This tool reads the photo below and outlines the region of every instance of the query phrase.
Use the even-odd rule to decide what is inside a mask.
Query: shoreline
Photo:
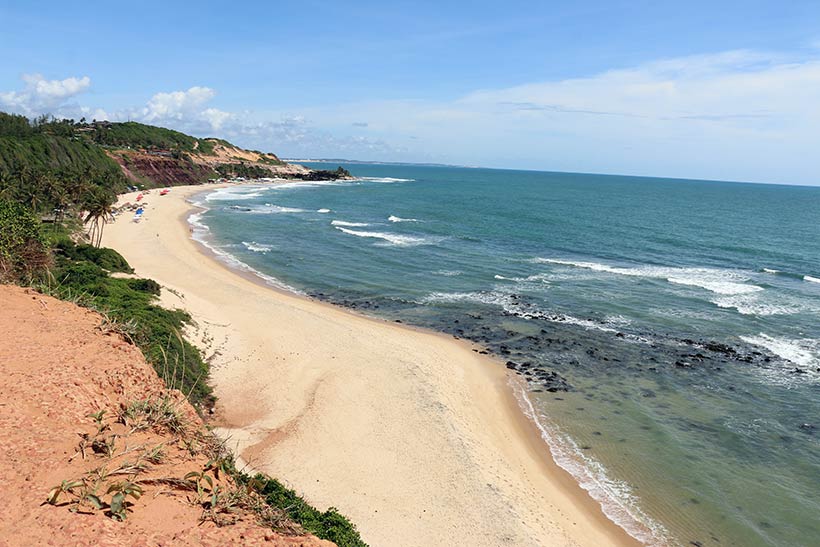
[[[553,460],[536,424],[524,415],[510,383],[515,380],[498,360],[472,352],[473,344],[443,334],[367,316],[274,287],[250,272],[240,272],[224,263],[213,251],[190,237],[188,218],[195,207],[186,198],[228,185],[174,187],[168,196],[149,195],[145,218],[137,225],[124,215],[106,229],[104,244],[120,251],[140,276],[151,277],[173,291],[163,291],[162,304],[186,309],[198,324],[195,343],[212,357],[211,382],[217,396],[218,431],[240,457],[259,470],[282,479],[319,506],[335,505],[358,525],[364,539],[374,545],[641,545],[605,516],[600,505]]]

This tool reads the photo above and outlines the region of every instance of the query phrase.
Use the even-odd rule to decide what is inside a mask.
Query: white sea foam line
[[[392,215],[391,214],[388,218],[389,221],[394,223],[401,222],[421,222],[417,219],[411,218],[403,218]]]
[[[459,270],[438,270],[431,273],[433,273],[433,274],[447,277],[451,277],[458,276],[463,274],[463,272]]]
[[[762,287],[743,283],[750,278],[741,272],[708,268],[680,268],[653,266],[641,266],[633,268],[615,267],[599,263],[538,257],[531,262],[554,264],[581,268],[608,273],[636,277],[660,278],[672,283],[698,287],[718,294],[735,295],[764,291]]]
[[[321,208],[316,211],[318,213],[326,214],[331,212],[331,210],[327,208]]]
[[[638,500],[627,483],[611,479],[608,475],[605,467],[599,462],[583,453],[572,439],[563,433],[542,414],[538,413],[527,394],[522,382],[511,376],[509,385],[513,390],[522,412],[536,425],[556,464],[573,476],[577,483],[599,503],[605,515],[613,522],[622,528],[631,536],[646,545],[659,547],[669,545],[671,540],[671,535],[660,523],[650,518],[640,509]]]
[[[743,315],[767,316],[780,315],[788,315],[798,313],[806,310],[805,305],[784,302],[774,303],[766,302],[759,299],[757,294],[743,294],[717,297],[711,301],[720,308],[734,309],[739,313]]]
[[[524,309],[519,308],[509,294],[498,291],[490,291],[486,292],[476,292],[454,293],[433,292],[418,300],[418,304],[472,302],[499,306],[507,313],[527,320],[540,319],[555,323],[561,323],[572,324],[590,330],[595,330],[608,333],[617,333],[622,331],[609,325],[609,321],[604,324],[563,314],[556,314],[539,309],[528,308]],[[624,333],[623,341],[644,344],[651,344],[650,340],[640,336]],[[613,322],[614,326],[623,325],[623,320],[619,319]]]
[[[815,277],[807,275],[803,275],[803,280],[810,282],[816,283],[820,283],[820,278]]]
[[[242,243],[245,248],[249,250],[254,252],[265,253],[273,249],[274,247],[273,245],[258,243],[253,241],[249,242],[243,241]]]
[[[739,336],[742,340],[750,344],[762,347],[770,351],[781,358],[801,367],[810,368],[815,368],[820,366],[820,340],[810,339],[797,339],[777,338],[761,333],[756,336]]]
[[[335,226],[336,229],[346,234],[359,237],[381,239],[388,242],[393,245],[398,246],[413,246],[427,244],[433,244],[439,242],[443,238],[429,238],[410,236],[384,232],[372,232],[348,229],[341,226]]]
[[[496,274],[493,279],[499,280],[510,281],[520,283],[539,281],[545,284],[550,284],[549,275],[547,274],[536,274],[525,277],[508,277]]]
[[[389,177],[357,177],[355,180],[370,182],[395,183],[402,182],[412,182],[416,181],[413,179],[395,178]]]
[[[214,245],[212,245],[206,236],[210,229],[201,220],[202,216],[208,209],[199,204],[203,211],[189,215],[188,222],[194,227],[192,238],[215,254],[217,258],[229,266],[239,270],[248,272],[253,274],[272,286],[281,289],[304,296],[303,292],[273,277],[263,273],[243,262],[237,258]]]
[[[327,186],[353,186],[360,185],[361,182],[346,180],[334,180],[332,181],[298,181],[275,185],[270,187],[272,191],[276,191]]]
[[[245,186],[241,187],[231,187],[219,189],[208,194],[205,198],[206,201],[225,201],[244,200],[262,196],[262,194],[270,188],[259,186]]]
[[[235,209],[247,214],[266,214],[289,213],[300,213],[307,212],[303,209],[287,207],[267,203],[262,206],[244,207],[237,209]],[[237,207],[239,206],[231,206],[231,208]]]
[[[353,227],[363,227],[370,226],[370,223],[356,222],[351,222],[339,220],[333,220],[330,224],[334,226]]]

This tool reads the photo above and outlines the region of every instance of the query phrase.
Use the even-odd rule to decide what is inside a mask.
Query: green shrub
[[[108,248],[100,248],[85,244],[76,245],[69,240],[64,239],[56,244],[55,250],[70,260],[85,260],[93,263],[108,271],[112,272],[133,273],[133,270],[124,258],[115,250]]]
[[[151,279],[144,279],[132,279],[127,282],[130,288],[134,290],[148,293],[159,297],[161,290],[161,286],[155,281]]]
[[[334,542],[340,547],[367,547],[356,528],[354,524],[332,507],[323,512],[318,510],[310,505],[292,490],[287,488],[275,479],[259,474],[252,477],[240,474],[235,477],[241,482],[251,485],[257,492],[263,496],[269,505],[284,510],[288,517],[301,525],[304,529],[320,538]]]
[[[110,267],[112,260],[123,271],[133,271],[121,255],[110,249],[98,249],[85,245],[76,245],[62,240],[53,275],[56,286],[51,288],[51,292],[60,297],[73,300],[103,312],[116,322],[129,325],[129,334],[159,375],[170,387],[182,390],[195,406],[210,408],[214,400],[211,388],[207,385],[208,366],[202,359],[200,351],[183,338],[182,331],[191,320],[190,315],[181,310],[169,310],[153,304],[160,291],[160,285],[151,279],[123,279],[110,277],[103,265]]]
[[[50,254],[47,248],[45,238],[42,233],[40,220],[34,215],[32,211],[21,204],[8,200],[0,199],[0,281],[29,281],[47,267],[50,262]]]

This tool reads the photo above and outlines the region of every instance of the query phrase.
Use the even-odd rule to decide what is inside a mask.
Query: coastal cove
[[[247,464],[298,488],[310,502],[320,506],[334,505],[357,524],[370,545],[636,545],[636,541],[604,516],[598,504],[574,482],[572,477],[553,463],[536,427],[522,415],[513,391],[518,381],[500,362],[474,352],[471,344],[447,336],[376,319],[270,287],[260,278],[225,265],[191,237],[188,220],[195,207],[187,199],[212,187],[175,187],[168,196],[148,195],[144,219],[138,224],[123,216],[105,230],[104,244],[119,251],[140,275],[156,279],[163,287],[163,304],[188,310],[196,321],[199,344],[212,359],[211,381],[217,397],[218,430]]]
[[[204,208],[190,218],[193,235],[223,262],[257,280],[382,319],[430,329],[476,343],[475,350],[497,355],[527,388],[520,407],[537,422],[549,447],[541,446],[603,506],[606,515],[646,543],[756,546],[813,544],[820,477],[816,435],[817,381],[820,371],[820,289],[817,264],[819,191],[810,188],[579,174],[410,166],[350,165],[357,181],[245,186],[221,189],[191,198]]]

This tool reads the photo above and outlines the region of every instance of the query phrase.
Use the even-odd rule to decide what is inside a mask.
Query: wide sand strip
[[[206,187],[177,187],[168,196],[149,195],[144,218],[137,225],[127,214],[105,229],[104,244],[120,251],[141,276],[153,278],[172,291],[164,291],[164,303],[189,310],[197,323],[200,340],[213,354],[212,383],[218,397],[219,432],[230,437],[230,444],[252,467],[285,481],[318,507],[336,506],[359,526],[364,539],[373,546],[628,545],[638,544],[605,517],[596,503],[550,460],[547,447],[517,407],[504,366],[471,350],[471,346],[446,336],[405,327],[276,290],[226,267],[191,238],[186,218],[193,210],[186,198]]]

